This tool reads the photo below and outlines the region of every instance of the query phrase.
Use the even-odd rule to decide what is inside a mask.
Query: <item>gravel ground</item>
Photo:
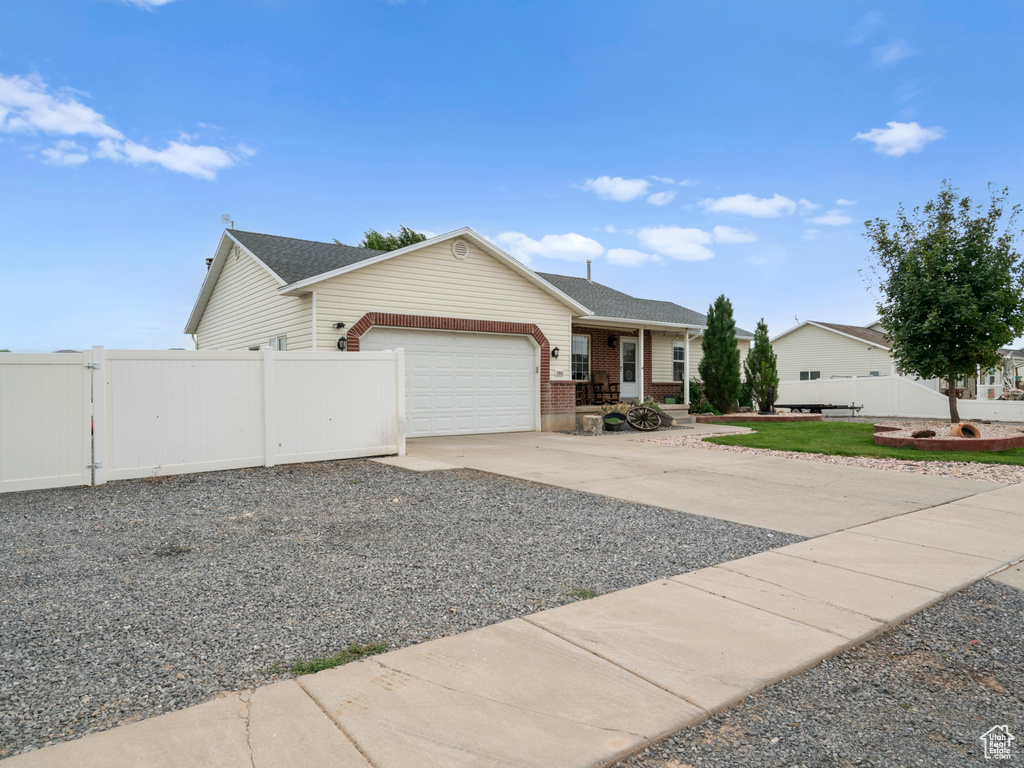
[[[285,675],[274,666],[334,653],[350,644],[383,641],[398,647],[512,618],[572,600],[567,593],[581,588],[606,593],[799,541],[798,537],[468,470],[417,474],[367,461],[346,461],[111,483],[101,487],[13,493],[0,495],[0,757],[208,700],[218,692],[256,686]]]
[[[902,766],[953,768],[999,764],[1018,765],[1024,760],[1024,618],[1024,593],[984,580],[913,617],[887,633],[799,675],[765,689],[723,713],[671,737],[616,767],[621,768],[810,768],[884,768]],[[1006,725],[1017,738],[1010,761],[985,761],[979,737],[994,725]]]
[[[943,439],[955,439],[964,440],[973,438],[957,437],[951,436],[951,425],[949,421],[915,421],[893,420],[880,420],[876,423],[881,425],[898,428],[899,431],[893,431],[886,434],[895,437],[911,437],[913,432],[925,429],[934,431],[937,437]],[[977,426],[983,438],[1019,436],[1024,430],[1020,425],[1002,424],[991,423]]]
[[[753,453],[797,460],[911,473],[922,475],[936,475],[1011,484],[1024,482],[1024,466],[1016,465],[988,464],[979,462],[960,462],[926,461],[850,456],[842,456],[726,445],[706,442],[706,438],[749,433],[748,428],[734,431],[717,433],[713,435],[679,435],[660,438],[652,437],[642,441],[687,447],[730,452]]]

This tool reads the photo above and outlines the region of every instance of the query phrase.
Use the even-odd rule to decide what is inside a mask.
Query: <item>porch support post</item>
[[[639,341],[638,342],[638,351],[639,363],[638,368],[639,372],[638,381],[639,402],[643,402],[645,398],[644,385],[645,381],[644,350],[644,328],[640,327],[638,330]]]
[[[976,397],[976,401],[981,401],[982,399],[981,395],[982,379],[982,375],[980,365],[977,368],[977,376]]]
[[[690,406],[690,331],[687,327],[684,332],[684,380],[683,384],[684,398],[684,404]]]

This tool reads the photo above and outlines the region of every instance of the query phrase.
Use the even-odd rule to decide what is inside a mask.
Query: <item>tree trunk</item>
[[[950,375],[948,382],[948,392],[950,415],[950,420],[951,424],[956,424],[960,423],[956,392],[956,375]]]

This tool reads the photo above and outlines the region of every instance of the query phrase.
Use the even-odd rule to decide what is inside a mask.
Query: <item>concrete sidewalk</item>
[[[801,671],[876,634],[964,586],[1024,557],[1024,485],[1015,485],[749,557],[454,636],[406,648],[332,670],[226,696],[192,708],[3,760],[3,768],[74,766],[105,768],[192,766],[386,768],[469,766],[528,766],[560,768],[609,765],[665,735],[695,723],[767,685]]]
[[[746,453],[715,451],[642,442],[630,436],[584,437],[555,433],[525,432],[416,439],[408,442],[408,458],[381,461],[415,469],[441,469],[460,466],[689,513],[806,536],[816,536],[960,499],[1003,486],[996,483],[886,471]],[[736,431],[734,427],[709,424],[673,434],[694,435]]]

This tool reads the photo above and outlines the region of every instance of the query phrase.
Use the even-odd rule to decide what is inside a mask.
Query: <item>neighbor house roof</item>
[[[228,233],[240,244],[261,261],[287,285],[380,255],[383,251],[365,248],[242,231],[230,229]]]
[[[887,349],[891,349],[891,344],[885,334],[879,331],[866,327],[855,326],[817,321],[811,321],[816,325],[863,340]]]
[[[824,322],[820,321],[804,321],[798,325],[785,331],[770,340],[773,342],[801,328],[809,325],[824,329],[847,337],[866,342],[882,349],[891,350],[892,346],[885,334],[867,327]]]
[[[590,309],[594,317],[630,321],[645,321],[651,323],[704,329],[707,320],[705,315],[672,302],[637,298],[586,278],[544,273],[537,273],[542,278]],[[737,337],[742,338],[753,338],[752,334],[737,327]]]

